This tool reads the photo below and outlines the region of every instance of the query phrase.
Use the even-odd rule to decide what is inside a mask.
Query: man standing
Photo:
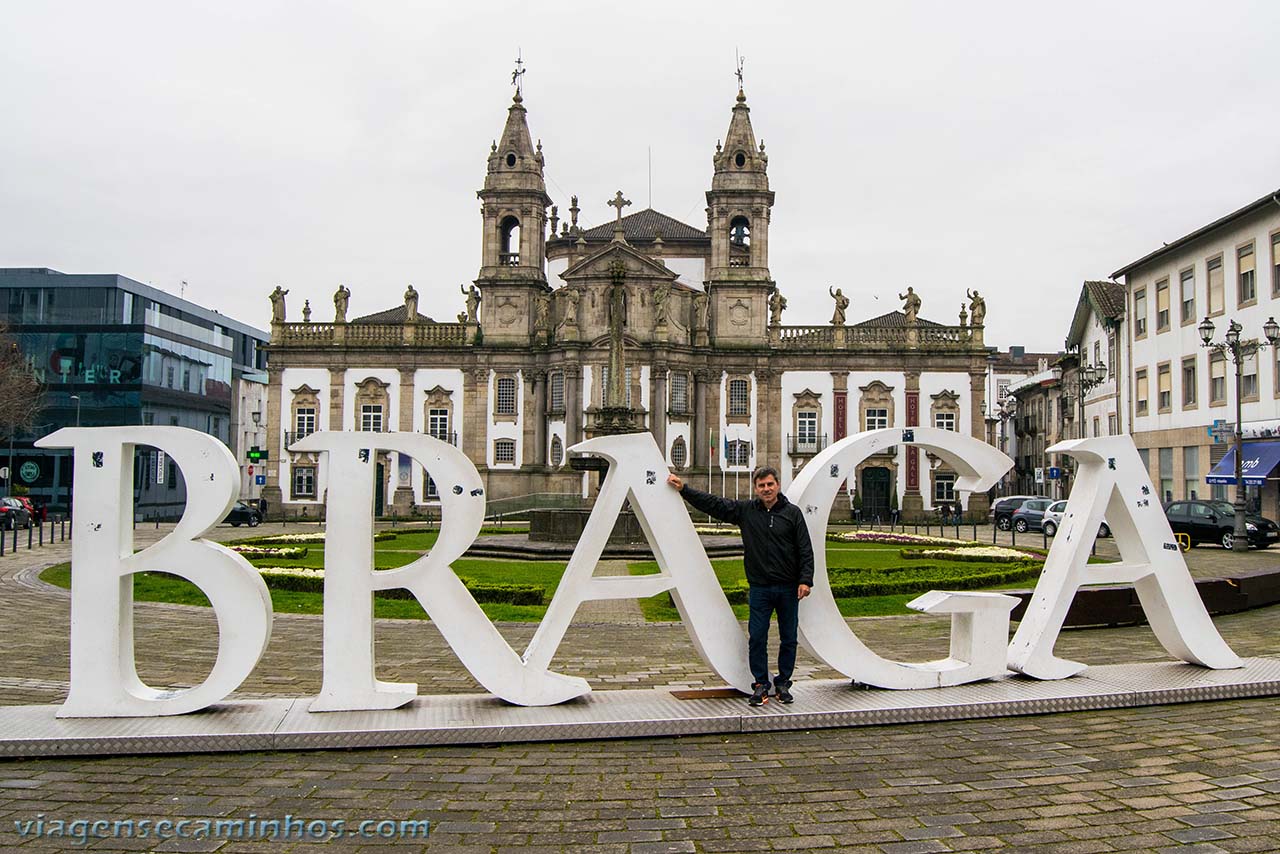
[[[767,702],[771,683],[768,664],[768,635],[771,616],[776,611],[779,629],[778,675],[772,684],[779,702],[788,704],[794,701],[789,690],[796,656],[799,600],[809,595],[813,582],[814,564],[812,547],[802,511],[781,494],[776,469],[761,466],[752,474],[756,499],[739,501],[723,498],[697,490],[672,473],[667,481],[689,504],[715,518],[739,526],[743,538],[745,572],[749,587],[749,663],[754,680],[750,706],[760,706]]]

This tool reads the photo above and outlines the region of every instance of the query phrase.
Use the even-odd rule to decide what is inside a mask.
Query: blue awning
[[[1245,484],[1249,486],[1262,486],[1280,460],[1280,442],[1243,442],[1242,471]],[[1226,455],[1211,471],[1206,478],[1208,484],[1235,484],[1235,449],[1231,448]]]

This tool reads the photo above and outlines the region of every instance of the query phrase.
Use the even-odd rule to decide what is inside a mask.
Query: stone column
[[[400,382],[399,397],[398,428],[400,432],[414,432],[413,424],[415,404],[414,393],[414,370],[410,367],[402,367],[399,371]],[[414,507],[413,498],[412,463],[409,467],[409,479],[401,483],[400,476],[401,464],[400,455],[396,454],[395,468],[391,476],[395,485],[389,514],[396,516],[409,516],[413,514]]]
[[[657,445],[665,457],[667,453],[666,441],[667,405],[667,376],[668,366],[664,364],[656,364],[651,367],[649,422],[649,427]]]
[[[694,371],[694,410],[692,443],[694,454],[694,468],[705,468],[709,465],[708,438],[707,387],[711,372],[704,371]]]
[[[575,363],[564,366],[566,438],[566,448],[575,444],[581,440],[582,407],[581,400],[581,393],[582,370],[580,364]]]
[[[906,488],[901,507],[901,515],[903,520],[919,519],[923,514],[923,497],[920,491],[920,451],[915,445],[906,447]],[[906,418],[904,426],[909,427],[919,426],[920,393],[919,388],[919,372],[910,371],[905,374],[905,390]]]
[[[531,394],[530,405],[526,411],[526,444],[525,465],[543,467],[547,465],[546,382],[547,375],[544,370],[526,371],[529,381],[529,386]]]
[[[783,372],[774,370],[768,371],[769,409],[772,425],[769,431],[769,443],[767,447],[770,460],[775,461],[780,465],[783,457],[783,438],[787,428],[782,421],[783,398],[782,393],[782,386]]]
[[[971,435],[981,441],[985,439],[985,397],[986,371],[985,367],[970,369],[970,393]],[[969,493],[966,510],[968,519],[975,521],[982,521],[986,519],[990,506],[990,500],[988,494],[984,492]],[[990,443],[995,444],[993,435]]]
[[[489,415],[488,394],[489,370],[485,368],[473,368],[464,371],[464,386],[462,398],[463,414],[463,433],[461,437],[461,446],[464,452],[479,469],[486,466],[486,447]]]
[[[335,431],[341,431],[343,427],[343,418],[344,396],[346,392],[345,383],[346,370],[342,368],[330,368],[329,407],[329,429]]]
[[[705,383],[706,417],[706,425],[715,433],[715,448],[708,447],[709,464],[712,469],[716,468],[716,462],[723,466],[722,454],[723,456],[724,439],[721,427],[722,406],[721,399],[722,372],[718,370],[707,371],[708,377]],[[704,441],[708,434],[704,428]]]
[[[266,467],[267,480],[259,496],[267,501],[269,519],[283,518],[283,491],[280,478],[281,466],[286,457],[287,452],[284,447],[285,419],[288,415],[282,411],[283,396],[282,391],[282,369],[268,369],[268,391],[266,421],[266,436],[265,447],[268,452]]]
[[[767,368],[758,368],[752,373],[756,402],[756,410],[753,416],[756,458],[757,465],[771,465],[777,467],[781,465],[780,457],[770,455],[772,433],[776,432],[772,415],[772,378],[775,373]]]

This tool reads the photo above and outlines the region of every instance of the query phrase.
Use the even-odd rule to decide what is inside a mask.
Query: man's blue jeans
[[[780,637],[777,684],[786,687],[790,684],[796,658],[798,622],[798,584],[782,585],[750,586],[748,599],[749,609],[748,631],[749,635],[749,664],[756,684],[769,685],[771,681],[768,663],[768,635],[771,615],[776,612]]]

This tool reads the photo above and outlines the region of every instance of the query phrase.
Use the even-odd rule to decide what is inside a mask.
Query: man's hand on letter
[[[681,490],[683,487],[683,482],[681,478],[674,474],[668,474],[667,483],[676,490]]]
[[[809,595],[811,591],[810,585],[798,584],[797,596],[798,600],[801,600]]]

